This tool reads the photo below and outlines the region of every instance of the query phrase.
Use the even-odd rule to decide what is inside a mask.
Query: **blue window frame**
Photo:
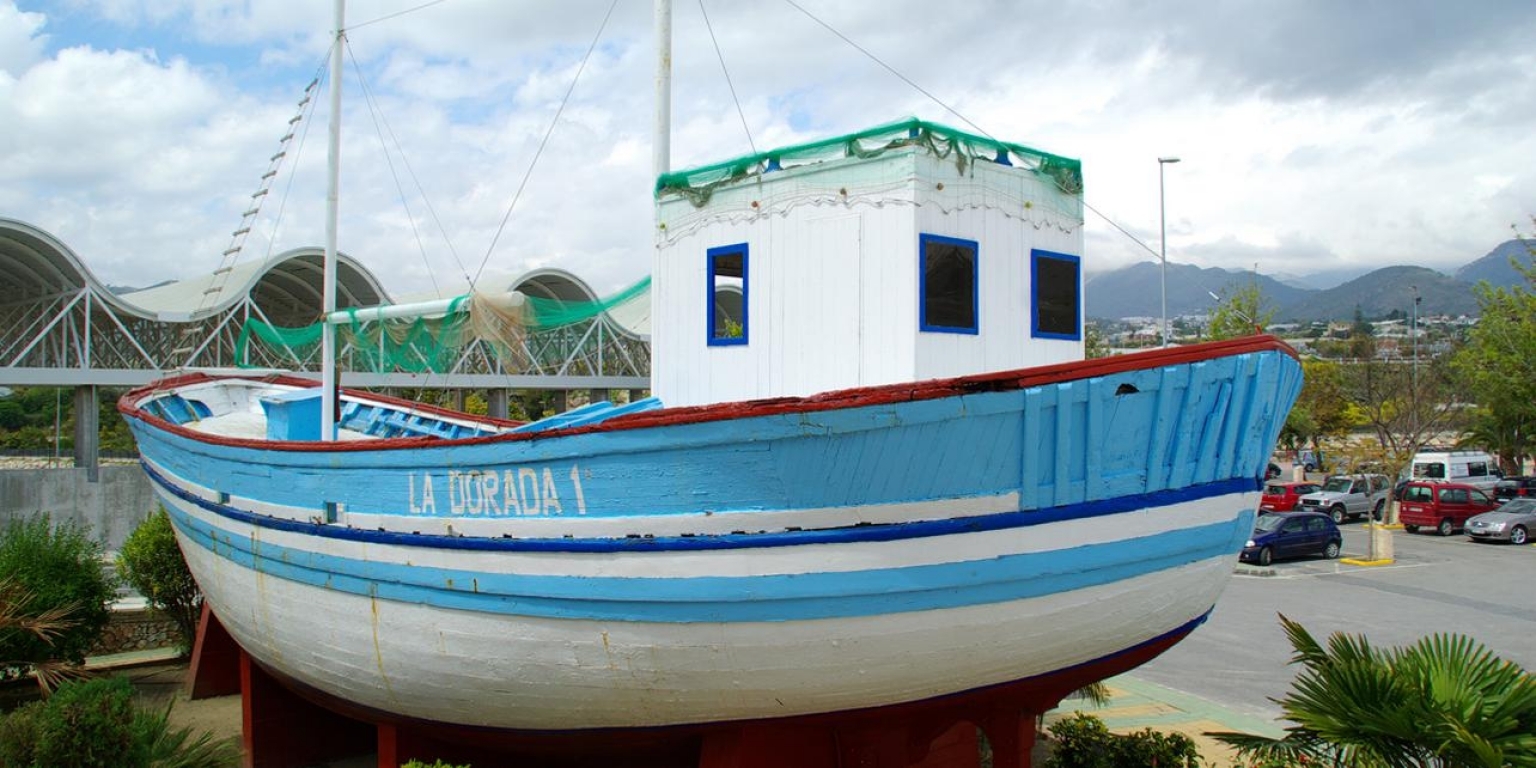
[[[1032,337],[1068,340],[1082,340],[1081,313],[1082,306],[1080,258],[1071,255],[1036,249],[1031,251],[1031,283],[1033,295],[1030,309]]]
[[[977,334],[979,329],[978,292],[979,249],[976,241],[920,233],[919,254],[919,322],[921,331],[970,334]]]
[[[746,242],[708,249],[707,254],[707,343],[711,346],[725,346],[744,345],[748,343],[749,292],[748,277],[748,247]]]

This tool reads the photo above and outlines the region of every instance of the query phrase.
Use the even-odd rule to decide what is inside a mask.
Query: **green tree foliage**
[[[1211,313],[1207,333],[1209,340],[1221,340],[1252,335],[1269,326],[1275,313],[1274,308],[1267,308],[1261,289],[1255,281],[1244,285],[1235,283],[1226,287],[1218,298],[1218,303]]]
[[[1496,657],[1480,644],[1460,635],[1433,635],[1403,649],[1377,649],[1361,636],[1333,633],[1324,647],[1300,625],[1282,616],[1281,621],[1295,651],[1291,662],[1303,667],[1285,698],[1278,702],[1291,725],[1280,740],[1231,732],[1209,734],[1237,749],[1240,756],[1273,765],[1326,765],[1364,768],[1433,767],[1478,767],[1495,768],[1536,766],[1536,678],[1516,665]]]
[[[1466,342],[1452,358],[1453,368],[1469,399],[1483,408],[1476,418],[1476,429],[1489,439],[1488,446],[1496,450],[1502,460],[1510,464],[1532,452],[1533,442],[1532,429],[1536,429],[1536,246],[1528,244],[1530,264],[1522,264],[1512,259],[1511,264],[1525,279],[1525,286],[1494,287],[1483,281],[1475,289],[1481,312],[1479,322],[1469,331]]]
[[[200,617],[202,596],[177,543],[170,517],[164,508],[159,508],[135,528],[124,544],[117,560],[117,569],[122,578],[149,601],[153,608],[170,618],[176,625],[180,638],[180,647],[184,653],[190,651]]]
[[[1166,768],[1197,768],[1203,763],[1194,742],[1186,736],[1176,733],[1166,734],[1147,729],[1126,735],[1113,734],[1097,717],[1078,712],[1048,727],[1053,747],[1050,758],[1045,761],[1044,768],[1120,768],[1124,766],[1162,766]]]
[[[1281,444],[1292,450],[1308,447],[1320,449],[1320,440],[1344,435],[1354,425],[1349,400],[1345,392],[1341,367],[1337,362],[1317,359],[1302,360],[1304,385],[1281,432]]]
[[[1350,356],[1356,360],[1369,360],[1375,357],[1377,345],[1372,324],[1365,319],[1361,307],[1356,305],[1349,335],[1349,344]]]
[[[57,451],[65,453],[73,450],[75,421],[73,392],[70,388],[47,387],[19,387],[0,399],[0,449],[32,451]],[[126,423],[117,413],[115,404],[122,391],[98,388],[98,404],[99,446],[103,451],[131,452],[135,445]]]
[[[18,614],[35,617],[68,608],[71,625],[46,638],[20,629],[0,630],[0,658],[12,662],[35,663],[58,659],[79,663],[98,640],[109,619],[109,602],[115,597],[115,581],[102,571],[102,548],[81,525],[65,522],[53,525],[46,514],[8,521],[0,533],[0,581],[8,581],[25,595],[14,609]]]
[[[1084,349],[1085,359],[1094,359],[1110,356],[1110,350],[1103,333],[1096,324],[1088,323],[1085,328],[1084,343]]]

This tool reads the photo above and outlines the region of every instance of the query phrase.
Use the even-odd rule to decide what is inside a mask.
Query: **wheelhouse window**
[[[1031,251],[1031,280],[1033,295],[1031,314],[1031,335],[1035,337],[1069,340],[1081,340],[1081,325],[1080,258],[1075,256],[1036,249]]]
[[[978,244],[973,241],[923,233],[920,237],[920,331],[974,334],[978,333]]]
[[[708,346],[744,345],[748,343],[748,245],[743,243],[709,249],[707,253],[708,325]]]

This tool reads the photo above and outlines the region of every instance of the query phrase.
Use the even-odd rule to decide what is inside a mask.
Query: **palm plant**
[[[24,607],[32,603],[32,593],[10,578],[0,579],[0,639],[11,633],[30,634],[49,644],[62,632],[75,624],[70,615],[76,610],[74,605],[54,607],[35,614],[28,613]],[[6,660],[0,657],[0,680],[8,672],[32,672],[44,693],[49,693],[65,680],[81,676],[79,665],[55,660]]]
[[[1460,635],[1436,634],[1405,648],[1374,649],[1364,637],[1333,633],[1324,648],[1298,623],[1281,616],[1281,622],[1295,651],[1292,663],[1304,666],[1289,694],[1278,702],[1292,725],[1282,739],[1227,732],[1208,734],[1237,749],[1239,756],[1261,765],[1308,765],[1386,768],[1536,767],[1536,678],[1518,666],[1495,656],[1479,643]]]

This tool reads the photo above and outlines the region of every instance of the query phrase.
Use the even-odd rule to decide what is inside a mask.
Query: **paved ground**
[[[1159,730],[1175,730],[1209,716],[1238,730],[1259,731],[1262,724],[1283,728],[1276,699],[1286,695],[1296,671],[1288,663],[1292,650],[1278,623],[1277,613],[1298,621],[1320,640],[1334,632],[1362,634],[1378,646],[1401,646],[1439,632],[1466,634],[1487,646],[1494,654],[1536,671],[1536,565],[1536,546],[1481,545],[1458,535],[1449,538],[1398,531],[1392,532],[1396,561],[1388,566],[1364,567],[1317,559],[1278,563],[1269,569],[1241,568],[1206,624],[1175,648],[1126,676],[1137,684],[1152,686],[1148,695],[1186,714],[1160,713]],[[1368,530],[1360,523],[1345,524],[1345,556],[1365,557]]]

